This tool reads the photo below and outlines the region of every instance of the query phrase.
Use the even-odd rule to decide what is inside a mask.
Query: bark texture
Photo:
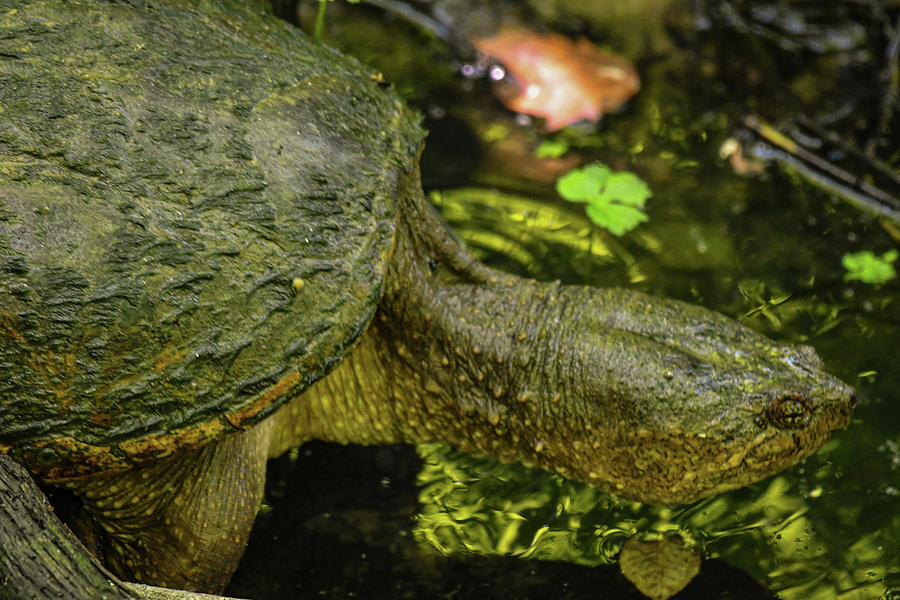
[[[0,600],[172,600],[225,600],[220,597],[120,582],[103,568],[89,553],[52,511],[47,499],[24,468],[5,455],[0,455]]]
[[[36,599],[99,600],[123,600],[137,597],[111,577],[90,555],[64,524],[52,513],[47,499],[24,468],[5,455],[0,455],[0,596],[3,600]]]

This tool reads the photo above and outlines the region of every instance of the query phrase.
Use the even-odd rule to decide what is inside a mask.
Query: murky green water
[[[900,594],[900,284],[896,279],[880,287],[845,281],[841,258],[846,253],[868,249],[880,254],[898,245],[877,222],[789,174],[770,168],[762,178],[739,177],[716,153],[744,114],[757,111],[773,122],[800,108],[799,89],[815,74],[826,88],[830,83],[819,62],[786,73],[764,53],[749,54],[745,65],[714,36],[696,36],[676,12],[676,33],[664,39],[609,33],[608,42],[621,36],[640,62],[644,88],[625,113],[610,117],[592,135],[563,134],[578,157],[632,170],[646,180],[655,193],[646,210],[650,220],[620,239],[597,228],[583,215],[581,206],[564,203],[553,190],[554,171],[527,157],[540,136],[534,129],[522,128],[478,85],[473,91],[428,61],[442,59],[441,50],[401,25],[382,45],[361,43],[386,25],[364,19],[359,29],[349,30],[350,17],[331,34],[346,33],[345,43],[387,74],[408,98],[426,113],[431,134],[423,161],[423,177],[436,205],[460,236],[485,262],[517,273],[572,283],[627,286],[700,304],[732,316],[778,340],[814,345],[832,372],[858,387],[860,401],[852,425],[805,463],[753,486],[691,505],[669,509],[624,502],[550,474],[466,457],[439,446],[419,448],[426,466],[419,476],[421,507],[414,534],[422,543],[448,553],[493,553],[594,565],[612,561],[623,539],[633,533],[680,529],[702,546],[705,555],[738,566],[783,599],[898,598]],[[771,94],[758,80],[771,77]],[[398,50],[396,67],[387,47]],[[659,34],[658,23],[646,29]]]

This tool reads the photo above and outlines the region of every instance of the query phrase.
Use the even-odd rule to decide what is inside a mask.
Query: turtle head
[[[567,336],[557,357],[561,392],[565,400],[557,410],[565,413],[559,422],[568,424],[558,435],[566,448],[559,457],[540,461],[571,476],[623,496],[645,502],[671,504],[684,503],[751,483],[784,469],[816,452],[835,430],[847,427],[856,401],[853,389],[825,372],[822,361],[810,346],[780,345],[726,317],[703,308],[625,290],[561,288],[561,297],[572,295],[565,304],[573,314],[561,318]]]

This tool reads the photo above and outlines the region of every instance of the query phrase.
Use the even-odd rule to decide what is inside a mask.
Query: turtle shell
[[[19,3],[0,17],[0,329],[0,452],[10,452],[50,482],[71,479],[192,448],[259,421],[328,372],[366,328],[380,297],[393,241],[397,197],[414,166],[424,136],[416,118],[360,64],[318,44],[250,4],[174,2],[47,1]]]

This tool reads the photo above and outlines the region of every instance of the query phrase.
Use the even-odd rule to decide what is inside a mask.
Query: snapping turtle
[[[130,3],[46,0],[20,3],[0,17],[0,319],[0,450],[21,461],[43,482],[70,486],[105,533],[105,561],[123,577],[167,586],[213,591],[222,589],[239,559],[262,495],[266,459],[311,438],[360,443],[441,441],[471,452],[536,465],[643,502],[677,504],[736,488],[784,469],[816,451],[835,429],[847,426],[855,402],[853,390],[827,374],[812,348],[777,344],[718,313],[624,289],[600,289],[529,280],[494,271],[472,258],[440,221],[423,196],[416,166],[424,135],[416,116],[356,62],[315,44],[265,12],[235,1]]]

